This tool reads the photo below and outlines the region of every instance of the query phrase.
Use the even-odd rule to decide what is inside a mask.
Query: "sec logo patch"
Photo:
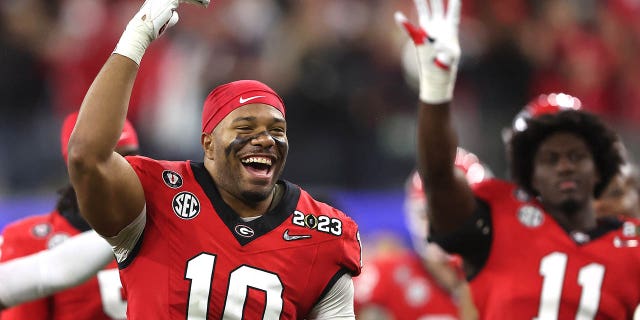
[[[41,223],[34,226],[33,227],[31,231],[32,235],[36,237],[37,238],[43,238],[49,235],[49,234],[52,230],[52,226],[50,224],[46,223]]]
[[[518,211],[518,220],[524,225],[531,228],[535,228],[540,226],[544,221],[544,216],[541,210],[534,206],[528,205],[523,205]]]
[[[162,174],[163,182],[164,180],[165,184],[171,188],[176,189],[182,186],[183,184],[183,180],[181,176],[177,173],[173,171],[168,170],[164,170]]]
[[[172,207],[175,214],[182,219],[193,219],[199,214],[200,210],[200,204],[198,198],[192,193],[184,191],[175,195],[172,201]]]

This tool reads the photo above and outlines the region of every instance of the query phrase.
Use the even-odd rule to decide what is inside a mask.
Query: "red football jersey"
[[[48,319],[62,320],[97,319],[125,319],[126,304],[122,296],[122,288],[119,280],[117,266],[114,258],[114,262],[102,270],[98,274],[79,286],[59,292],[49,297],[16,306],[1,313],[1,320]],[[3,232],[4,241],[2,242],[0,261],[6,261],[38,252],[55,246],[72,236],[81,232],[56,210],[48,214],[28,217],[8,225]],[[78,263],[82,263],[82,259],[78,258]]]
[[[285,191],[279,204],[263,216],[251,221],[244,221],[223,202],[209,174],[202,163],[158,161],[143,157],[128,157],[142,184],[145,192],[147,220],[142,237],[128,258],[120,264],[122,281],[129,301],[128,316],[130,320],[145,319],[303,319],[339,277],[346,273],[358,275],[361,267],[359,237],[356,224],[342,212],[314,199],[299,187],[283,181]]]
[[[451,320],[458,319],[458,308],[448,293],[438,285],[431,275],[426,271],[419,257],[415,253],[407,251],[400,253],[387,255],[367,261],[361,275],[355,279],[355,298],[356,314],[362,308],[369,306],[381,307],[395,319],[430,319]]]
[[[471,282],[472,293],[482,319],[631,319],[635,308],[640,302],[640,225],[637,220],[617,221],[611,228],[598,234],[568,233],[547,213],[535,199],[530,199],[513,184],[497,180],[492,180],[475,186],[474,191],[477,197],[485,201],[490,207],[493,230],[493,238],[487,262]]]

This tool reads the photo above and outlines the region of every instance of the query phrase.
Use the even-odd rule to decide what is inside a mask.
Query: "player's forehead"
[[[551,134],[542,140],[538,148],[537,152],[538,154],[551,152],[556,153],[562,153],[578,151],[589,151],[589,147],[587,142],[584,138],[577,134],[569,132],[556,132]]]
[[[232,111],[224,118],[223,122],[229,124],[247,121],[251,122],[264,121],[286,123],[285,119],[281,112],[274,107],[266,104],[249,104],[240,107]]]

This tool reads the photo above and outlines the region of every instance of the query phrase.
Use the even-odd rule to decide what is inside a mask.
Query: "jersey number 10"
[[[264,292],[266,296],[266,303],[262,319],[279,319],[283,306],[283,301],[282,297],[283,287],[281,280],[276,274],[249,266],[243,265],[231,272],[229,276],[229,281],[222,319],[243,319],[244,307],[247,297],[248,288],[252,288]],[[207,319],[210,297],[216,259],[216,254],[202,253],[187,261],[185,279],[191,280],[188,305],[187,319]]]

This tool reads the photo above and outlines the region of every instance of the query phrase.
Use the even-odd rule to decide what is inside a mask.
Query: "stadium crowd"
[[[635,87],[640,71],[633,60],[640,53],[640,5],[627,1],[462,1],[462,19],[448,6],[446,19],[439,21],[439,0],[429,1],[430,15],[418,1],[212,1],[210,10],[181,5],[180,22],[173,28],[175,11],[152,18],[161,20],[160,34],[173,27],[141,56],[128,28],[120,38],[124,26],[141,3],[134,1],[7,1],[1,5],[0,194],[46,193],[70,179],[50,136],[58,135],[63,118],[83,105],[67,164],[81,209],[75,208],[113,246],[125,285],[124,295],[132,298],[128,315],[143,317],[146,298],[160,317],[166,305],[173,315],[244,317],[248,311],[288,318],[352,317],[354,294],[351,276],[357,276],[365,259],[364,276],[355,280],[356,315],[360,308],[375,320],[385,304],[367,310],[357,301],[373,294],[363,289],[377,277],[365,268],[368,260],[397,282],[399,276],[383,270],[404,256],[405,249],[392,248],[395,254],[370,250],[366,242],[364,256],[358,227],[338,210],[315,201],[298,186],[277,180],[292,145],[283,179],[291,179],[314,196],[316,190],[400,188],[418,162],[421,213],[433,241],[454,255],[422,248],[407,253],[416,281],[424,281],[450,305],[447,311],[452,319],[505,318],[524,314],[546,317],[632,318],[640,295],[621,275],[639,276],[632,261],[620,258],[636,255],[638,222],[638,172],[633,164],[639,151],[640,96]],[[334,250],[322,262],[335,271],[330,278],[313,281],[315,291],[297,290],[300,280],[291,272],[307,265],[283,253],[267,253],[280,245],[272,230],[298,226],[321,230],[305,217],[296,224],[296,213],[309,210],[333,219],[327,232],[350,244],[325,247],[323,235],[312,241],[318,250]],[[284,277],[269,278],[271,282],[253,288],[248,282],[246,292],[228,292],[247,306],[198,289],[194,269],[209,261],[212,276],[229,271],[232,287],[234,265],[213,268],[216,259]],[[201,222],[189,226],[164,218],[174,207],[161,206],[175,188],[203,186],[203,214],[236,232],[237,254],[223,253],[233,242]],[[144,157],[127,157],[126,161],[107,145],[125,121],[122,102],[131,88],[114,79],[136,79],[126,116],[138,130],[142,152],[156,159],[201,161],[205,150],[205,163],[154,161]],[[510,182],[461,179],[455,147]],[[162,252],[164,266],[153,270],[172,275],[166,284],[146,278],[146,271],[159,266],[145,259]],[[571,95],[552,95],[551,106],[535,104],[539,93],[565,92],[581,99],[567,107]],[[523,234],[530,251],[516,262],[501,258],[520,254],[514,239]],[[167,290],[179,307],[154,298],[151,282]],[[580,288],[558,289],[552,282],[577,275]],[[514,290],[513,279],[526,279],[531,285],[517,287],[518,294],[504,299],[499,290]],[[281,306],[269,297],[274,279],[285,292]],[[243,256],[252,240],[268,249]],[[239,104],[225,103],[218,96],[241,94]],[[265,310],[249,288],[265,291]],[[234,153],[257,153],[236,166]],[[145,5],[128,25],[145,22]],[[410,20],[395,13],[404,34],[393,24],[394,11],[407,12]],[[237,227],[257,227],[257,236],[243,234]],[[305,239],[306,235],[282,235],[285,241]],[[550,263],[563,265],[560,279]],[[243,92],[263,92],[244,101]],[[188,234],[201,242],[178,241]],[[406,291],[409,306],[417,293]],[[624,248],[606,255],[605,247]],[[278,215],[296,209],[291,219]],[[545,279],[539,291],[537,270]],[[238,129],[235,120],[251,123]],[[611,289],[625,285],[625,294]],[[420,20],[420,28],[406,21]],[[190,291],[186,302],[182,301],[186,288]],[[166,247],[178,248],[165,256]]]
[[[266,0],[215,1],[215,10],[182,9],[182,22],[148,51],[132,99],[129,117],[140,131],[142,149],[151,156],[170,159],[197,158],[200,150],[189,141],[198,136],[199,103],[215,84],[249,78],[267,82],[296,108],[289,111],[294,148],[285,174],[310,187],[371,188],[402,188],[403,178],[413,167],[415,151],[413,133],[415,112],[412,91],[406,86],[400,66],[403,43],[407,40],[391,21],[395,10],[410,12],[411,1],[349,0],[308,1]],[[633,158],[638,152],[637,124],[640,119],[640,95],[634,86],[640,78],[640,70],[634,61],[640,52],[640,23],[636,18],[640,5],[632,1],[536,1],[514,0],[494,1],[464,0],[461,32],[463,52],[456,90],[456,114],[462,127],[460,144],[486,161],[499,177],[507,174],[499,133],[525,103],[539,93],[561,91],[580,97],[587,109],[603,116],[622,134]],[[49,137],[56,136],[65,115],[77,109],[91,81],[112,49],[138,0],[4,1],[1,6],[0,55],[0,194],[50,192],[64,180],[62,159]],[[308,130],[329,123],[327,130]]]

